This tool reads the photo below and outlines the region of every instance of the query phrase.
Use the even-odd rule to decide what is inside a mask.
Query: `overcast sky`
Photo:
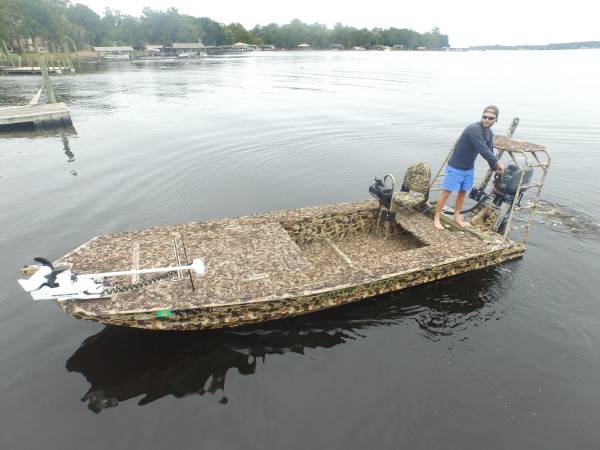
[[[143,7],[147,6],[153,9],[164,10],[172,6],[178,9],[180,13],[201,17],[205,16],[221,23],[239,22],[249,29],[257,25],[266,25],[270,23],[286,24],[295,18],[310,24],[317,22],[332,27],[337,22],[359,28],[388,27],[409,28],[422,33],[438,26],[442,33],[449,35],[452,47],[460,47],[483,44],[539,44],[596,40],[600,40],[600,28],[597,21],[600,16],[600,2],[593,0],[539,0],[515,0],[493,1],[477,0],[376,0],[357,2],[349,0],[306,0],[290,2],[283,0],[232,0],[213,2],[202,2],[185,0],[71,0],[75,3],[83,3],[101,15],[106,7],[137,17],[141,15]]]

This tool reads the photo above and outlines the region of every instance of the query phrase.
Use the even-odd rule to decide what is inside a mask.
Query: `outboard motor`
[[[385,182],[381,179],[375,177],[375,183],[369,187],[369,192],[373,197],[377,199],[381,207],[387,208],[389,210],[391,206],[391,202],[393,194],[393,185],[390,187],[386,187]]]
[[[518,188],[522,170],[515,165],[511,164],[506,167],[506,168],[503,174],[496,176],[494,185],[495,191],[494,204],[499,207],[503,201],[512,203],[516,194]],[[524,173],[522,182],[525,186],[530,183],[533,173],[533,168],[528,168]],[[522,189],[520,193],[518,201],[520,202],[523,194],[526,189]]]
[[[504,173],[495,175],[494,184],[494,197],[493,204],[498,210],[497,218],[493,228],[499,232],[503,233],[508,219],[508,213],[515,202],[519,206],[525,191],[533,176],[533,168],[528,168],[523,175],[522,186],[518,198],[516,198],[517,191],[519,187],[519,182],[523,171],[513,163],[506,167]]]

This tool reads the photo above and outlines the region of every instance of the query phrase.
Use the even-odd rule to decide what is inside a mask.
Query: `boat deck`
[[[206,276],[183,272],[132,292],[113,294],[111,298],[60,302],[62,307],[74,315],[106,317],[113,315],[144,313],[166,309],[178,311],[263,303],[310,296],[333,290],[337,291],[402,276],[406,286],[486,266],[472,261],[507,250],[512,255],[504,260],[520,256],[524,249],[494,233],[485,234],[454,230],[435,230],[431,219],[411,209],[402,210],[397,213],[395,226],[390,224],[388,235],[376,230],[377,206],[374,201],[367,201],[285,211],[198,223],[191,223],[108,235],[94,239],[62,258],[56,263],[69,263],[77,274],[179,265],[189,263],[195,258],[202,258],[206,266]],[[153,277],[145,275],[109,280],[123,286]]]

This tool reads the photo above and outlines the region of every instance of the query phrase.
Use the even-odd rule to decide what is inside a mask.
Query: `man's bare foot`
[[[467,225],[466,224],[462,219],[460,216],[455,216],[454,218],[454,222],[460,227],[463,228]]]
[[[434,220],[434,225],[436,229],[443,230],[444,228],[439,219],[437,218],[435,219]]]

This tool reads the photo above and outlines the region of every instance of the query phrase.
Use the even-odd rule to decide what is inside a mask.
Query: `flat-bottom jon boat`
[[[194,330],[236,326],[310,313],[505,262],[522,256],[532,216],[551,159],[542,146],[497,137],[494,142],[499,158],[508,153],[512,162],[502,176],[495,176],[490,193],[486,192],[492,173],[469,195],[478,202],[466,213],[471,217],[472,226],[460,229],[454,226],[438,231],[433,225],[428,197],[443,174],[447,159],[433,180],[427,165],[417,164],[407,170],[401,191],[395,192],[393,176],[387,175],[369,188],[376,200],[299,209],[196,223],[190,223],[112,234],[93,239],[53,263],[37,257],[42,266],[27,266],[22,270],[32,276],[18,281],[36,299],[54,299],[65,312],[73,317],[109,324],[158,330]],[[513,219],[525,208],[530,209],[527,217],[519,217],[523,231],[520,239],[510,239],[508,234],[514,232]],[[536,192],[526,205],[522,204],[524,191]],[[537,183],[532,182],[536,167],[541,174]]]

